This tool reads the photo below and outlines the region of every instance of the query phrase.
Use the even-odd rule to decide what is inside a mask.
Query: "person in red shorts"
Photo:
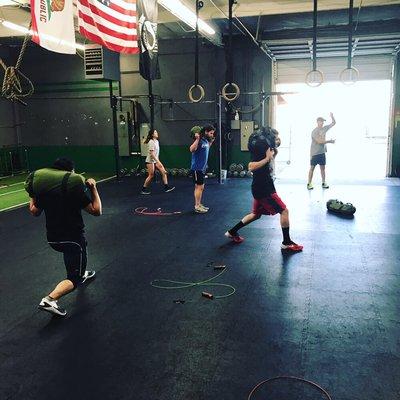
[[[275,151],[275,145],[268,145],[269,142],[259,141],[258,145],[253,148],[249,147],[251,154],[251,161],[248,166],[249,171],[253,172],[252,191],[254,199],[252,212],[244,217],[240,222],[226,232],[224,235],[236,243],[242,243],[244,238],[238,235],[238,231],[245,226],[258,219],[263,215],[271,215],[280,214],[280,220],[283,236],[283,240],[280,249],[292,252],[297,252],[302,251],[303,246],[297,244],[291,240],[289,232],[289,211],[284,203],[276,192],[270,169],[270,163],[273,159]],[[277,132],[269,128],[272,133],[277,137]]]

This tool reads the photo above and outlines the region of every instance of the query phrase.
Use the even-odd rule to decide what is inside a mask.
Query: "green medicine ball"
[[[202,127],[198,126],[193,126],[190,131],[190,137],[194,139],[196,133],[201,133]]]

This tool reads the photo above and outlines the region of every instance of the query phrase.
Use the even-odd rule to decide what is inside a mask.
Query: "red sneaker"
[[[299,245],[293,242],[290,242],[292,243],[286,245],[282,243],[281,245],[281,249],[284,250],[294,252],[299,252],[303,250],[303,246],[301,245]]]
[[[244,240],[244,238],[238,235],[233,235],[229,233],[229,231],[228,230],[225,234],[225,236],[233,241],[233,242],[238,244],[243,242]]]

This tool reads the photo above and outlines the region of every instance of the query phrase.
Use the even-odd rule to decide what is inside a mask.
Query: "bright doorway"
[[[327,161],[327,181],[338,179],[363,180],[382,178],[386,176],[387,167],[389,119],[391,94],[391,80],[381,80],[377,81],[361,81],[352,86],[346,86],[339,82],[327,82],[316,88],[311,88],[304,84],[277,84],[276,91],[296,93],[278,97],[276,102],[275,115],[275,125],[281,135],[282,145],[277,160],[279,178],[306,179],[309,167],[311,132],[316,126],[316,118],[322,116],[327,120],[326,124],[330,123],[329,113],[333,111],[337,124],[327,133],[327,138],[337,139],[335,144],[328,144]],[[320,178],[319,170],[316,168],[315,182],[319,182]]]

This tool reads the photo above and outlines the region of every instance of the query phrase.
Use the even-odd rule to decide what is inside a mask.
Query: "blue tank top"
[[[208,141],[204,138],[202,138],[199,142],[198,147],[196,151],[192,153],[191,168],[191,170],[196,171],[200,171],[205,172],[207,167],[208,158],[210,146]]]

